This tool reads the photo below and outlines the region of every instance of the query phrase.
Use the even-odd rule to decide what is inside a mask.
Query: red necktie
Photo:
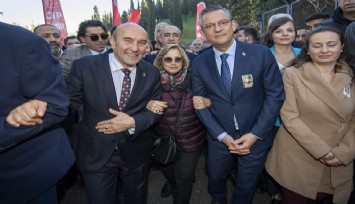
[[[121,92],[121,94],[119,106],[119,111],[122,111],[126,105],[128,100],[130,96],[131,83],[131,79],[129,75],[131,71],[128,69],[121,69],[121,70],[125,75],[123,79],[122,87]]]

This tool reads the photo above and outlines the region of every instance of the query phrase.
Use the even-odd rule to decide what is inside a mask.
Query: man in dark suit
[[[228,10],[218,6],[213,6],[202,11],[200,15],[202,30],[203,34],[212,45],[213,49],[206,50],[192,62],[192,87],[194,95],[210,98],[212,106],[196,112],[209,133],[208,142],[208,168],[210,184],[210,192],[213,198],[213,203],[227,203],[226,179],[235,161],[237,174],[234,192],[230,203],[251,204],[254,192],[259,175],[263,170],[268,150],[273,142],[271,131],[284,99],[282,79],[275,60],[273,56],[267,48],[261,45],[236,42],[233,37],[233,32],[236,28],[236,24]]]
[[[118,203],[118,189],[122,189],[125,204],[145,204],[147,199],[147,182],[152,143],[149,128],[153,124],[159,120],[158,116],[145,108],[149,100],[159,100],[161,95],[160,71],[156,67],[142,60],[148,40],[148,36],[145,30],[137,24],[128,23],[118,26],[110,39],[113,50],[102,55],[84,57],[74,62],[67,83],[72,109],[76,109],[83,105],[83,117],[78,129],[78,143],[76,148],[77,164],[82,174],[86,191],[87,191],[89,203]],[[118,182],[121,187],[117,188]]]
[[[0,47],[1,66],[0,71],[0,168],[0,203],[57,203],[56,192],[56,184],[73,164],[74,156],[65,132],[58,124],[65,119],[68,113],[69,99],[66,93],[66,88],[63,78],[62,69],[59,63],[52,55],[47,42],[37,35],[17,26],[0,23],[0,37],[5,40]],[[28,121],[20,120],[22,116]],[[32,110],[27,112],[23,110]]]

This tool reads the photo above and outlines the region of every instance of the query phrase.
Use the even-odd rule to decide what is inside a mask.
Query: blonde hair
[[[161,70],[164,70],[163,65],[163,58],[170,50],[175,49],[179,50],[180,53],[183,59],[182,67],[183,69],[187,69],[189,67],[189,63],[190,63],[188,58],[185,52],[181,46],[177,44],[167,44],[160,50],[155,59],[153,64]]]

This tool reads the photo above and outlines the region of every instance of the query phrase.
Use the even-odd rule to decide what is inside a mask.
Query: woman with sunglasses
[[[161,49],[153,64],[161,70],[161,81],[163,89],[162,94],[162,101],[150,101],[147,106],[148,109],[155,113],[163,115],[161,119],[153,129],[153,134],[158,137],[164,137],[175,136],[175,140],[178,144],[180,157],[176,162],[162,166],[161,169],[173,190],[174,204],[186,204],[190,202],[193,184],[195,179],[195,171],[198,160],[204,146],[206,133],[195,112],[192,101],[192,96],[189,65],[188,58],[184,50],[177,44],[168,44]]]

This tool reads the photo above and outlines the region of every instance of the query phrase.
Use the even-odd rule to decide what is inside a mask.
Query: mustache
[[[56,46],[61,48],[62,47],[60,43],[54,42],[50,42],[49,45],[52,46]]]

